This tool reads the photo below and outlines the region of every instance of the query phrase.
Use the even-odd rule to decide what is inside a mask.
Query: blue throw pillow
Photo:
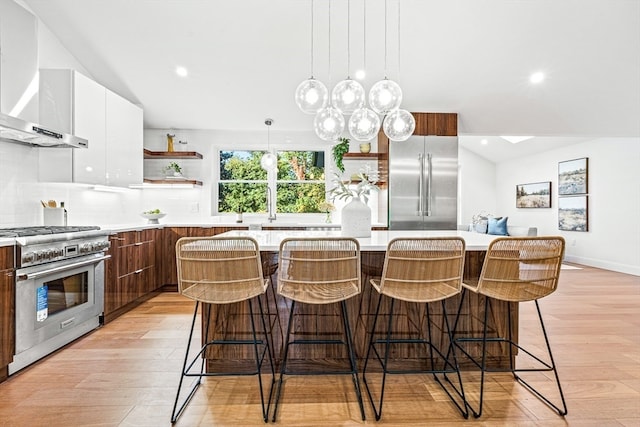
[[[501,235],[508,236],[507,227],[507,221],[508,217],[503,217],[498,219],[489,217],[488,220],[488,234],[495,235]]]

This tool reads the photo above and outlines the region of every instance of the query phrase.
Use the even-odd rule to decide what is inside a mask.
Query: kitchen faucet
[[[276,214],[274,209],[273,208],[271,187],[267,186],[267,202],[268,218],[267,218],[269,222],[272,222],[276,220]]]

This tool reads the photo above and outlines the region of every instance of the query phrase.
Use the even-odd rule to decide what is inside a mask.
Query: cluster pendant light
[[[350,78],[349,74],[332,89],[330,101],[326,86],[313,77],[313,14],[314,6],[312,0],[311,5],[312,34],[311,39],[311,60],[312,76],[297,87],[295,94],[296,103],[302,112],[309,114],[315,114],[314,129],[318,137],[326,141],[335,141],[340,138],[345,129],[345,116],[350,116],[347,127],[350,134],[356,141],[369,141],[376,137],[381,127],[389,139],[402,142],[410,137],[415,129],[415,120],[408,111],[399,109],[402,99],[402,91],[399,85],[386,77],[387,55],[387,4],[385,0],[385,78],[374,84],[369,91],[369,109],[366,104],[364,88],[360,83]],[[347,55],[348,71],[350,67],[350,28],[347,30]],[[331,40],[331,1],[329,1],[329,62],[331,56],[330,52]],[[349,0],[347,21],[349,26],[350,14],[350,2]],[[401,26],[398,20],[398,32]]]

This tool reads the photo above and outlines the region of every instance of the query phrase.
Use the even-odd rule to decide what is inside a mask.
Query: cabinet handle
[[[137,274],[141,273],[144,269],[140,269],[138,270],[137,270],[133,273]]]
[[[11,271],[10,271],[6,273],[6,276],[9,277],[13,277],[14,275],[15,274]]]
[[[143,242],[137,242],[133,245],[138,246],[142,245],[145,243]]]

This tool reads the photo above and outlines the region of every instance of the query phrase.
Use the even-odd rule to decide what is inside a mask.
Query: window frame
[[[324,148],[320,149],[310,149],[307,147],[285,146],[273,146],[268,150],[261,148],[246,146],[233,148],[229,147],[221,146],[216,149],[216,163],[214,180],[215,184],[212,187],[212,215],[217,216],[230,216],[236,214],[229,212],[219,212],[219,205],[220,199],[219,189],[220,183],[251,183],[260,184],[265,183],[271,191],[267,191],[270,198],[269,202],[277,208],[277,184],[295,184],[299,185],[310,184],[323,184],[326,192],[330,184],[328,174],[328,165],[326,161],[329,157],[329,150]],[[222,180],[220,174],[221,152],[231,152],[232,151],[261,152],[265,153],[269,152],[277,156],[279,152],[304,151],[323,152],[325,160],[324,171],[324,179],[299,181],[291,180],[277,180],[277,169],[267,171],[267,176],[266,180]],[[276,211],[277,214],[286,216],[293,215],[324,215],[321,213],[314,212],[304,213],[281,213]],[[265,215],[265,212],[245,212],[244,215],[249,216],[256,216]]]

